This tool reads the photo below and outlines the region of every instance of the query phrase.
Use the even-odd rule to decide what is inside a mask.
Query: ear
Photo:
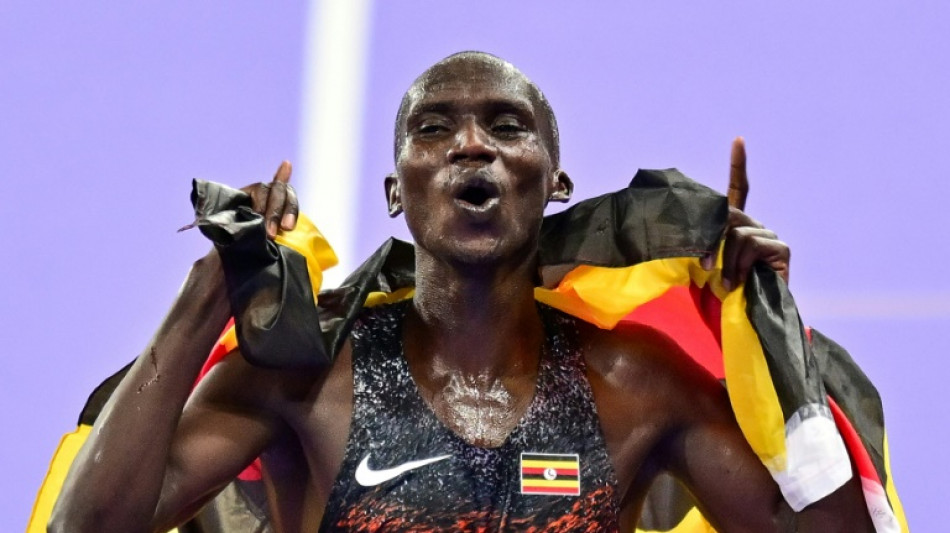
[[[549,196],[549,201],[560,202],[565,203],[569,201],[573,192],[573,183],[567,173],[560,169],[558,169],[553,176],[553,188],[551,193]]]
[[[394,218],[402,213],[401,195],[398,177],[396,174],[388,174],[383,181],[387,199],[388,211],[390,217]]]

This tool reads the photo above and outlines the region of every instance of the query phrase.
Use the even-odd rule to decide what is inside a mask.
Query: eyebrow
[[[532,110],[533,107],[528,99],[489,99],[484,105],[494,114],[511,113],[530,118],[535,120],[535,114]],[[426,102],[424,101],[412,107],[407,117],[407,122],[417,117],[428,113],[439,114],[447,114],[464,106],[456,99],[449,100],[439,100]]]

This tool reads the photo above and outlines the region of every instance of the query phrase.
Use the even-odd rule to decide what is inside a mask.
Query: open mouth
[[[496,204],[500,195],[499,187],[493,182],[480,176],[476,176],[466,181],[458,187],[454,196],[458,204],[468,209],[479,210],[487,209]]]

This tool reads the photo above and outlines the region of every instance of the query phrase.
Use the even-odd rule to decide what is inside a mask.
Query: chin
[[[536,253],[536,246],[523,245],[519,246],[512,246],[508,243],[494,242],[478,242],[458,243],[449,250],[445,250],[442,256],[446,258],[449,263],[459,269],[489,269],[506,265],[515,265],[534,257]]]
[[[417,246],[434,259],[463,270],[468,267],[477,268],[491,268],[517,264],[534,257],[537,251],[539,229],[518,227],[512,224],[494,224],[489,227],[475,228],[460,228],[449,225],[430,224],[432,225],[416,225],[412,227],[425,229],[412,233]],[[501,231],[500,226],[508,226],[507,230]]]
[[[505,255],[501,249],[496,245],[464,245],[459,243],[450,250],[446,250],[445,256],[449,259],[450,262],[459,265],[482,266],[487,266],[504,261]]]

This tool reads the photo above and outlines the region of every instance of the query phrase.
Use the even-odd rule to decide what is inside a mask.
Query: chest
[[[448,430],[474,446],[493,448],[501,446],[525,416],[536,391],[536,375],[531,375],[518,378],[492,380],[488,381],[457,375],[448,376],[441,380],[429,381],[418,375],[413,381],[429,410]]]
[[[350,435],[343,462],[329,498],[324,519],[324,530],[351,530],[378,526],[380,530],[450,529],[504,531],[545,528],[550,524],[580,520],[602,526],[602,531],[614,531],[618,516],[613,471],[589,404],[577,406],[563,398],[546,396],[541,388],[529,408],[497,447],[480,446],[442,422],[418,394],[395,395],[390,385],[387,401],[379,402],[373,387],[356,389]]]
[[[353,335],[353,408],[345,455],[326,507],[323,530],[350,529],[385,523],[383,530],[407,530],[415,528],[478,530],[544,530],[549,524],[596,523],[605,531],[615,531],[618,517],[615,476],[604,444],[590,390],[576,354],[564,353],[557,339],[550,339],[541,360],[536,379],[525,385],[530,390],[514,392],[510,387],[487,388],[451,381],[436,389],[417,387],[402,356],[398,334],[369,326]],[[424,397],[435,389],[439,394]]]

